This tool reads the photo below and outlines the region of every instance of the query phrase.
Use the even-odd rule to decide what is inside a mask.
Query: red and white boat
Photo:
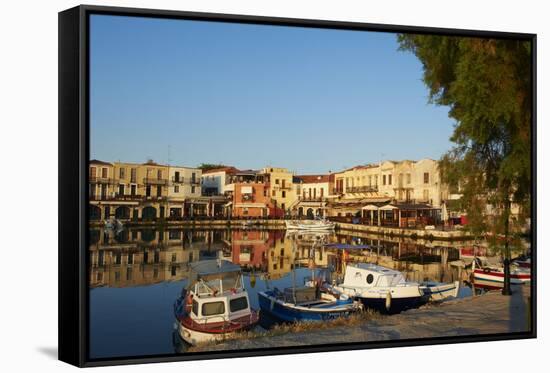
[[[503,265],[495,265],[484,263],[476,257],[472,264],[474,279],[479,282],[480,280],[486,283],[504,283],[504,269]],[[530,283],[531,279],[531,273],[530,268],[521,267],[512,263],[510,265],[510,284],[521,284]]]
[[[251,329],[259,322],[259,313],[250,307],[248,294],[243,285],[241,268],[227,260],[213,259],[198,262],[191,264],[190,284],[182,295],[176,302],[174,306],[174,312],[176,317],[178,332],[183,340],[192,345],[228,338],[234,333]]]

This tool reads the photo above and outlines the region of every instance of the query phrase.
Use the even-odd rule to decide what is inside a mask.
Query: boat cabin
[[[251,314],[249,298],[247,293],[243,286],[242,273],[239,266],[225,260],[218,260],[214,259],[193,263],[191,266],[191,276],[190,287],[188,287],[186,304],[190,304],[189,315],[192,319],[207,322],[221,322],[238,318]]]
[[[346,267],[344,281],[341,287],[352,288],[388,287],[398,286],[405,283],[406,280],[401,272],[373,264],[367,263],[357,263],[359,264],[347,265]]]

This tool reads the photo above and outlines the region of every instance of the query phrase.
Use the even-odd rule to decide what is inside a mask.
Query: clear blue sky
[[[181,165],[195,166],[201,163],[223,163],[245,169],[269,165],[286,167],[299,173],[321,173],[386,159],[418,159],[426,157],[437,159],[451,146],[449,139],[454,123],[448,116],[448,108],[427,104],[427,89],[421,81],[422,66],[413,54],[399,51],[395,34],[334,30],[95,15],[91,19],[91,157],[107,161],[143,162],[147,159]]]

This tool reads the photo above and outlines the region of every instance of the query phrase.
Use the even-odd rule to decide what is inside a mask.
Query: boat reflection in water
[[[470,280],[471,269],[450,265],[462,258],[461,250],[469,242],[424,241],[356,233],[352,234],[329,233],[325,235],[325,242],[352,245],[363,245],[369,248],[357,250],[344,250],[321,246],[314,248],[312,244],[318,238],[309,234],[298,234],[294,242],[285,236],[285,230],[245,229],[187,229],[150,227],[136,229],[127,227],[120,232],[98,229],[90,230],[89,272],[90,298],[90,356],[96,358],[173,353],[175,347],[172,336],[174,323],[173,306],[175,300],[180,297],[182,288],[188,286],[192,264],[204,260],[219,259],[229,261],[241,268],[243,289],[247,292],[250,309],[260,309],[258,294],[276,288],[283,290],[295,284],[301,287],[313,278],[325,277],[331,284],[333,279],[341,284],[347,264],[372,263],[401,272],[407,281],[419,282],[450,283]],[[458,295],[463,297],[471,294],[471,288],[462,287]]]

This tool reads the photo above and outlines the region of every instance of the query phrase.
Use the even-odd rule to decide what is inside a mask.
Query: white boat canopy
[[[364,206],[360,209],[362,210],[375,211],[379,210],[379,207],[373,204],[369,204]]]

